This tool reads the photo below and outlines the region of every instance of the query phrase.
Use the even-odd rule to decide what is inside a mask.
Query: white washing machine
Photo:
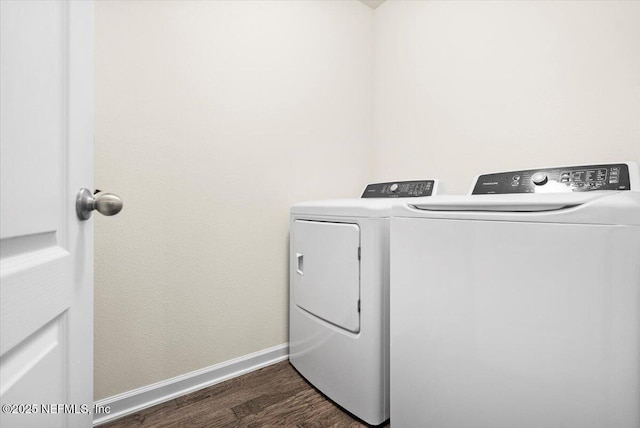
[[[640,180],[636,163],[622,163],[535,169],[482,175],[476,178],[469,196],[440,196],[421,202],[394,207],[391,222],[391,421],[394,427],[469,428],[640,428],[640,192]]]
[[[313,385],[336,403],[357,417],[372,425],[380,424],[389,418],[389,326],[388,322],[389,302],[389,219],[392,207],[404,200],[421,201],[438,192],[438,180],[422,180],[418,181],[372,184],[366,187],[361,199],[326,200],[298,204],[291,207],[290,227],[290,363]]]

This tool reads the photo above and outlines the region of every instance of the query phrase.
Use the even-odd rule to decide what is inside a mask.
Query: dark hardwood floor
[[[311,427],[315,428],[334,427],[368,427],[364,423],[356,419],[326,398],[297,373],[287,360],[210,387],[189,394],[100,426],[100,428],[171,427]]]

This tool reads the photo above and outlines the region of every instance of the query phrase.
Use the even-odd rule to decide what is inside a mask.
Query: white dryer
[[[640,428],[640,192],[640,178],[634,162],[513,171],[477,176],[469,196],[438,196],[425,201],[395,206],[391,223],[391,420],[394,427],[469,428],[557,427],[568,428]]]
[[[357,417],[372,425],[380,424],[389,418],[389,326],[388,322],[389,302],[389,219],[392,207],[404,200],[420,201],[438,192],[438,180],[422,180],[418,181],[372,184],[366,187],[361,199],[324,200],[297,204],[290,209],[290,363],[314,386],[339,405]]]

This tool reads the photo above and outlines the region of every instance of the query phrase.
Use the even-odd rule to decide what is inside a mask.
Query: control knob
[[[546,174],[542,172],[536,172],[532,177],[532,182],[536,185],[544,185],[548,180],[548,178]]]

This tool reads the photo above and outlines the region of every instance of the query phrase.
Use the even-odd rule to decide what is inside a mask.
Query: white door
[[[356,333],[360,331],[359,303],[360,289],[360,264],[359,260],[360,230],[357,224],[296,220],[293,227],[294,254],[295,272],[292,281],[294,300],[297,306],[330,323]]]
[[[2,404],[1,427],[86,427],[92,425],[93,327],[93,221],[80,221],[75,212],[75,196],[81,187],[91,188],[93,171],[93,3],[83,1],[2,1],[0,5],[1,35],[0,112],[1,125],[0,274],[0,397]]]

